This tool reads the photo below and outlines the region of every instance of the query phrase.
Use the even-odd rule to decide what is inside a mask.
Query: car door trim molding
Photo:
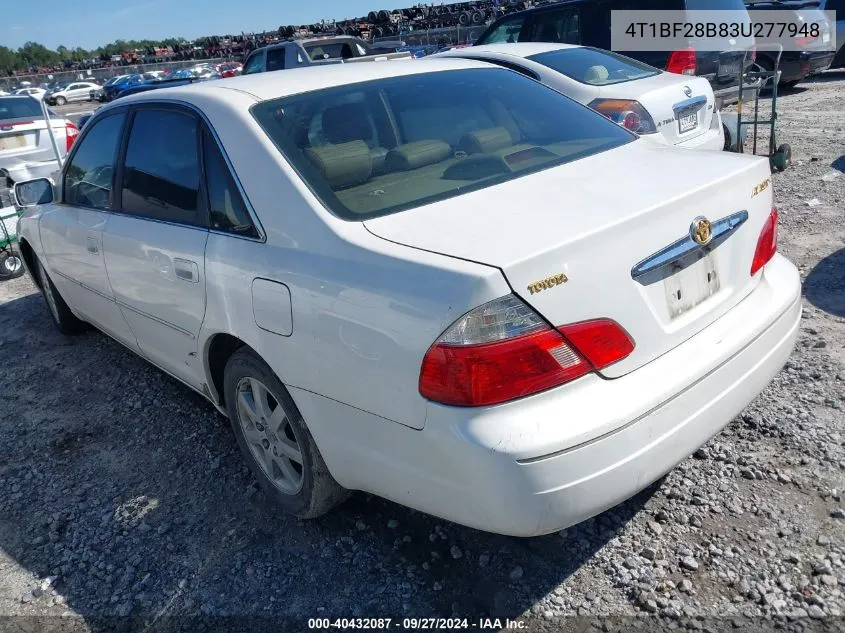
[[[711,232],[712,238],[705,246],[696,242],[689,234],[648,257],[633,267],[631,275],[634,280],[640,280],[647,275],[664,270],[679,263],[697,253],[708,253],[720,245],[734,232],[748,220],[749,214],[744,210],[716,221],[712,223]],[[647,285],[651,282],[642,281]]]
[[[159,318],[124,302],[116,298],[114,300],[117,305],[122,308],[125,308],[139,315],[154,321],[186,336],[193,340],[197,339],[191,332],[171,323]]]
[[[194,340],[196,337],[190,332],[180,327],[149,314],[114,297],[109,296],[98,290],[89,286],[75,279],[60,271],[51,268],[51,272],[80,287],[91,292],[108,301],[114,303],[121,308],[125,308],[141,316],[148,318],[180,333]]]
[[[107,301],[114,302],[114,298],[84,283],[79,281],[56,269],[51,268],[50,272],[55,274],[76,285],[99,296]]]

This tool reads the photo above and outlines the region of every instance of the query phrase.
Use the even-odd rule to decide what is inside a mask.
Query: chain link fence
[[[30,82],[33,87],[43,86],[43,84],[68,83],[75,81],[92,81],[102,83],[116,76],[135,73],[143,73],[152,71],[169,70],[173,71],[193,67],[200,64],[215,64],[232,60],[228,58],[214,58],[212,59],[199,59],[170,62],[153,63],[70,71],[28,75],[17,75],[13,77],[0,78],[0,89],[8,92],[15,88],[22,87],[22,82]]]

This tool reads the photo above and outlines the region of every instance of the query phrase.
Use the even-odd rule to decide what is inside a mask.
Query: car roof
[[[351,84],[381,79],[460,69],[490,69],[490,64],[471,60],[442,58],[435,59],[382,61],[366,63],[317,65],[301,68],[247,75],[211,82],[203,82],[183,87],[167,88],[124,98],[121,102],[152,100],[166,95],[170,98],[178,98],[191,102],[193,96],[204,96],[214,98],[224,98],[233,91],[250,94],[256,101],[261,101]]]
[[[523,58],[542,53],[566,49],[581,48],[581,46],[561,43],[551,43],[528,42],[524,43],[506,43],[475,46],[451,50],[438,55],[444,57],[451,56],[460,57],[464,55],[470,56],[474,54],[482,54],[486,53],[499,54],[505,54]]]

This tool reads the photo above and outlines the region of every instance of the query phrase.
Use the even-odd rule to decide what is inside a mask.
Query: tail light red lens
[[[777,251],[778,245],[778,212],[776,208],[773,208],[760,234],[752,263],[751,274],[753,276],[759,271],[773,258]]]
[[[72,146],[78,136],[80,132],[79,128],[71,122],[66,122],[66,151],[70,152]]]
[[[657,132],[657,128],[652,118],[648,112],[638,101],[623,99],[596,99],[588,105],[616,123],[637,134],[649,134]]]
[[[672,73],[695,76],[697,69],[697,57],[695,49],[691,47],[686,49],[672,52],[666,67],[666,71]]]
[[[592,321],[553,329],[515,296],[509,295],[470,312],[450,327],[427,352],[422,365],[419,384],[420,394],[429,400],[452,406],[474,407],[500,404],[556,387],[624,359],[634,350],[634,344],[623,329],[611,320]]]
[[[634,343],[625,330],[614,321],[606,319],[602,319],[573,324],[558,329],[565,337],[590,363],[597,370],[603,369],[629,356],[634,351]]]

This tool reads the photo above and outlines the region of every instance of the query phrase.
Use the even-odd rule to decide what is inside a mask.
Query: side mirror
[[[37,179],[15,183],[14,188],[14,195],[17,206],[21,208],[27,208],[50,203],[54,201],[55,195],[52,182],[46,178]]]

